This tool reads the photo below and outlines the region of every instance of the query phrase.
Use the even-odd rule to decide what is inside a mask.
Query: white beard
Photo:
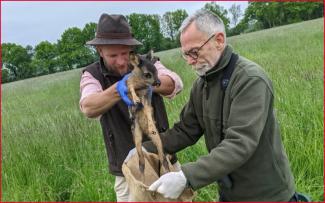
[[[206,75],[204,74],[212,68],[208,63],[203,63],[205,64],[196,65],[198,66],[193,66],[193,68],[199,76],[201,76]]]
[[[208,62],[207,64],[207,62],[202,64],[198,64],[192,67],[196,72],[199,76],[202,76],[206,74],[206,72],[213,68],[217,63],[219,60],[221,56],[221,54],[218,54],[216,57],[214,63],[213,61],[211,66]]]

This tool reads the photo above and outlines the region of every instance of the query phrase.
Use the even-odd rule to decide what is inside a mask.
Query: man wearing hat
[[[127,73],[131,71],[128,64],[129,60],[129,53],[134,46],[141,45],[141,43],[133,38],[130,27],[125,17],[121,15],[114,15],[102,14],[97,25],[96,37],[86,44],[95,46],[100,56],[100,60],[84,68],[80,83],[80,90],[81,94],[80,103],[80,109],[88,118],[96,118],[100,117],[100,122],[102,129],[108,157],[110,173],[116,176],[114,189],[116,193],[117,201],[128,201],[129,197],[127,184],[123,176],[121,168],[122,164],[128,153],[134,146],[131,130],[131,120],[130,120],[127,106],[123,100],[127,100],[129,98],[121,98],[123,89],[127,89],[124,82],[127,78]],[[183,89],[183,85],[179,76],[162,65],[159,60],[154,63],[158,71],[158,76],[161,82],[161,86],[153,88],[152,103],[154,111],[154,115],[158,131],[162,132],[168,129],[168,120],[164,104],[161,95],[168,98],[172,98]]]

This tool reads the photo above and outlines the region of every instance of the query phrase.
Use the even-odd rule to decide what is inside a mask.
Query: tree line
[[[83,67],[97,60],[98,56],[95,48],[84,44],[95,37],[96,28],[97,24],[92,22],[86,24],[82,29],[75,27],[69,28],[64,31],[57,43],[51,43],[47,41],[42,41],[34,47],[27,45],[26,47],[13,43],[2,43],[2,83],[9,82],[42,75]],[[234,4],[227,10],[215,2],[205,3],[204,8],[220,16],[225,25],[227,36],[231,36],[255,31],[307,20],[323,17],[323,2],[249,2],[247,7],[244,13],[239,5]],[[178,30],[182,22],[188,15],[185,10],[180,9],[175,11],[165,13],[161,16],[154,14],[149,15],[133,13],[126,17],[131,26],[134,37],[144,44],[136,48],[136,52],[145,53],[151,49],[159,51],[180,47]]]

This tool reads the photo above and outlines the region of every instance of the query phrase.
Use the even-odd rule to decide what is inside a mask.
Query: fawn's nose
[[[160,86],[161,84],[160,80],[158,78],[157,81],[156,79],[152,85],[155,86]]]

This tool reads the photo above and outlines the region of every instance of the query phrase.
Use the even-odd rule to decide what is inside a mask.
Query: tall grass
[[[51,75],[34,78],[2,85],[2,201],[116,201],[113,187],[115,178],[108,173],[108,166],[103,139],[98,121],[85,118],[80,111],[78,106],[80,70],[72,70]],[[273,82],[275,93],[275,107],[281,128],[283,141],[290,160],[296,183],[297,190],[308,194],[316,201],[323,201],[323,179],[323,75],[323,18],[311,21],[270,29],[229,38],[228,41],[240,55],[244,56],[258,63],[266,70]],[[182,77],[184,84],[184,90],[173,100],[166,100],[167,109],[170,123],[175,123],[183,106],[188,99],[190,89],[196,76],[181,58],[179,48],[157,53],[164,64],[172,69]],[[207,153],[203,138],[197,144],[179,153],[180,162],[194,161],[201,155]],[[216,185],[213,184],[199,190],[195,201],[216,201]]]

